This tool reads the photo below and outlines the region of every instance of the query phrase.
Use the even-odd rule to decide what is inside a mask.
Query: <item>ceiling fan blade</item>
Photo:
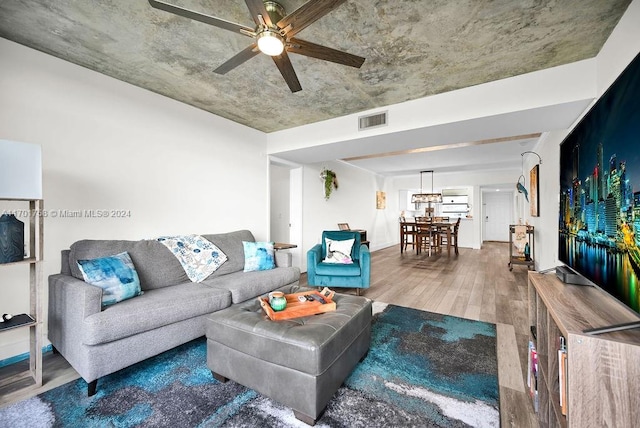
[[[273,24],[269,15],[262,0],[244,0],[254,20],[257,25],[262,25],[258,18],[258,14],[262,16],[265,23],[268,27],[272,27]]]
[[[310,0],[299,8],[279,21],[276,25],[281,29],[285,30],[287,37],[291,37],[345,2],[347,0]],[[290,28],[286,28],[290,25]]]
[[[287,50],[289,52],[303,55],[352,67],[360,68],[365,60],[365,58],[327,47],[303,40],[294,38],[291,38],[288,43]]]
[[[204,14],[194,11],[169,4],[165,2],[157,0],[148,0],[152,7],[161,10],[171,13],[194,20],[220,28],[247,35],[249,35],[242,32],[242,30],[249,33],[253,33],[255,29],[249,27]]]
[[[286,51],[283,51],[281,55],[272,57],[276,65],[280,71],[283,77],[290,89],[294,93],[299,91],[303,89],[302,88],[292,65]]]
[[[229,71],[238,66],[257,55],[259,52],[255,43],[254,43],[249,46],[224,63],[214,70],[215,73],[220,74],[225,74]]]

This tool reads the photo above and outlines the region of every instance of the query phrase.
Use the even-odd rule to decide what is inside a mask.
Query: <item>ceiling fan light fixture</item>
[[[278,56],[283,52],[284,48],[284,39],[278,32],[271,29],[265,29],[256,36],[257,40],[258,49],[263,53],[270,56]]]
[[[163,0],[147,0],[153,8],[196,21],[247,36],[252,38],[252,43],[215,69],[214,73],[222,75],[261,53],[271,56],[279,71],[292,93],[303,90],[287,53],[292,53],[357,68],[361,67],[366,58],[293,37],[298,33],[324,16],[345,2],[345,0],[308,0],[289,15],[279,1],[269,0],[244,0],[256,26],[247,26],[171,4]]]

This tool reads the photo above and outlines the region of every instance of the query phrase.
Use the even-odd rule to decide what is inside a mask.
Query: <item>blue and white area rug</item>
[[[371,348],[366,359],[358,365],[329,403],[325,412],[316,425],[322,427],[392,427],[408,426],[431,427],[499,427],[499,412],[495,325],[391,305],[376,304],[372,332]],[[101,379],[96,396],[86,397],[87,385],[83,380],[78,380],[0,410],[0,426],[5,427],[182,427],[307,427],[295,418],[291,410],[255,392],[231,381],[224,384],[215,381],[206,365],[206,343],[203,337]]]

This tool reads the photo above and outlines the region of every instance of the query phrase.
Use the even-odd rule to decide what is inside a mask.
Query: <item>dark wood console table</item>
[[[366,230],[358,229],[353,229],[350,231],[359,232],[361,236],[361,244],[365,244],[368,248],[370,244],[370,241],[367,240],[367,232]]]
[[[349,223],[338,223],[339,230],[344,231],[346,231],[359,232],[361,236],[361,244],[365,244],[368,248],[370,243],[367,239],[367,231],[362,229],[351,229],[348,224]]]

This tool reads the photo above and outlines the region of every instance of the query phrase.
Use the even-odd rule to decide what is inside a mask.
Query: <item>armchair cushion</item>
[[[361,276],[361,271],[359,263],[343,264],[331,263],[327,263],[323,262],[316,265],[315,273],[318,275],[348,276]]]

